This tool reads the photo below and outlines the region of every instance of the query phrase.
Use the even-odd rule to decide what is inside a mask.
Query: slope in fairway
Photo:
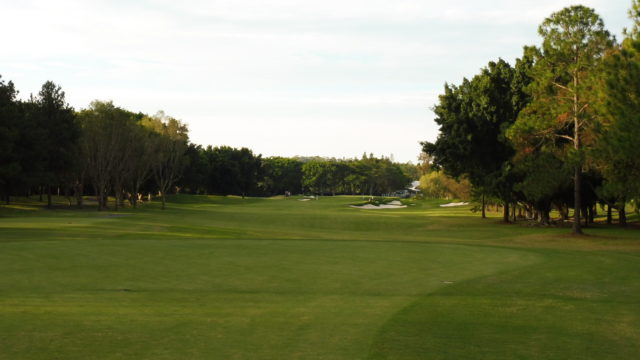
[[[608,354],[627,355],[637,349],[639,287],[637,257],[610,252],[590,252],[535,248],[531,238],[544,231],[541,244],[557,246],[553,239],[564,230],[500,226],[470,217],[467,209],[439,209],[436,203],[420,203],[404,210],[372,211],[347,208],[354,198],[340,197],[300,203],[292,199],[249,199],[182,197],[165,212],[150,208],[116,214],[73,211],[38,211],[0,210],[0,232],[0,359],[126,359],[225,358],[248,359],[481,358],[505,358],[514,353],[520,358],[560,358],[567,343],[574,349],[588,339],[592,348],[607,343]],[[635,247],[634,234],[616,240],[626,247]],[[618,325],[605,326],[601,319],[615,320]],[[513,351],[523,346],[530,350]]]

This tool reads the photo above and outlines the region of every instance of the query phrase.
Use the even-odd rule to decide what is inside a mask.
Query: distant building
[[[409,197],[417,195],[420,191],[419,187],[420,183],[419,181],[412,181],[411,186],[405,189],[386,194],[382,194],[383,196],[392,197],[409,198]]]

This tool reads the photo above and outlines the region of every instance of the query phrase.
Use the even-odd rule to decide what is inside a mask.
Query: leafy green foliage
[[[517,122],[511,130],[511,138],[525,155],[535,152],[552,152],[574,167],[574,233],[580,233],[580,211],[583,205],[581,201],[581,177],[585,160],[584,148],[593,145],[592,131],[596,121],[592,108],[596,94],[595,81],[596,70],[604,54],[614,44],[611,35],[606,31],[602,20],[594,10],[577,4],[552,14],[539,26],[539,33],[543,38],[542,50],[535,53],[535,64],[531,69],[533,81],[530,89],[532,98],[530,103],[520,114]]]
[[[621,207],[627,200],[640,197],[640,185],[637,181],[640,177],[640,148],[637,143],[640,136],[640,85],[637,80],[640,76],[640,34],[638,28],[640,21],[640,5],[639,1],[634,1],[629,12],[634,24],[621,45],[610,51],[604,59],[601,69],[601,100],[599,109],[601,113],[601,126],[598,130],[598,142],[592,153],[606,179],[604,187],[601,191],[611,203],[616,203],[616,207]]]
[[[430,155],[436,168],[443,168],[446,174],[457,178],[463,176],[469,180],[472,185],[487,195],[498,196],[506,205],[514,200],[513,187],[516,181],[511,160],[515,151],[506,137],[506,131],[515,121],[521,108],[527,101],[523,88],[527,85],[529,79],[522,67],[529,63],[529,58],[518,60],[518,72],[503,60],[491,62],[470,80],[464,79],[460,86],[445,85],[444,94],[439,97],[439,102],[434,108],[437,122],[440,126],[440,134],[435,143],[423,142],[423,151]],[[508,220],[507,213],[508,207],[505,206],[505,220]]]

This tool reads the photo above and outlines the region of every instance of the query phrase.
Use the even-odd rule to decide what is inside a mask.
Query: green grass
[[[304,202],[294,198],[247,199],[180,195],[170,199],[169,209],[162,212],[154,202],[134,211],[104,212],[60,208],[49,212],[22,198],[18,204],[0,208],[0,359],[635,359],[640,353],[640,235],[637,230],[598,225],[587,230],[588,237],[569,237],[569,229],[500,224],[497,212],[483,221],[467,207],[439,208],[440,201],[418,201],[404,209],[370,210],[349,208],[361,197],[326,197]]]

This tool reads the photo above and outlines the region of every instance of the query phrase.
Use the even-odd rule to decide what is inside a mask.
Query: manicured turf
[[[499,224],[498,215],[484,221],[464,208],[440,208],[437,201],[418,202],[404,209],[364,210],[348,207],[360,198],[338,197],[303,202],[295,198],[247,199],[180,195],[171,199],[168,210],[160,211],[154,203],[140,209],[111,212],[38,209],[26,202],[0,209],[0,359],[636,359],[640,353],[640,230],[594,227],[582,238],[568,236],[569,229]]]

